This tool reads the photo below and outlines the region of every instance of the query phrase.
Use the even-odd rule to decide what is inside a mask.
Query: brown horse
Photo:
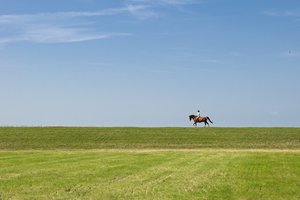
[[[190,115],[189,118],[191,120],[193,119],[194,120],[194,124],[192,125],[197,126],[197,122],[198,123],[204,122],[206,127],[207,124],[209,126],[208,120],[210,123],[213,123],[208,116],[202,117],[201,116],[199,117],[194,115]]]

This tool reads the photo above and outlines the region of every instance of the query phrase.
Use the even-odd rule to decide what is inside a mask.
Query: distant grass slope
[[[85,127],[0,127],[0,149],[5,150],[23,150],[37,149],[41,150],[62,149],[144,149],[150,148],[163,149],[173,148],[171,149],[190,148],[192,149],[205,148],[244,149],[300,149],[300,128],[107,128]]]

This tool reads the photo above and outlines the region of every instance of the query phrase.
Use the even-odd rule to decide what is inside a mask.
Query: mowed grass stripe
[[[76,152],[51,151],[47,152],[0,152],[0,194],[3,199],[267,199],[300,199],[300,193],[300,153],[232,152],[153,152],[149,153],[141,152],[137,153],[131,152]],[[1,159],[10,157],[12,159]]]
[[[39,150],[68,149],[199,149],[203,148],[220,149],[300,149],[300,128],[107,128],[85,127],[0,127],[0,149],[5,150],[18,150],[35,149]]]

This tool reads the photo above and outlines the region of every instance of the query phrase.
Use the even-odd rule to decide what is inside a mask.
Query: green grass
[[[42,128],[34,127],[19,127],[13,128],[10,127],[6,128],[0,128],[0,149],[22,150],[23,149],[111,149],[154,148],[159,149],[176,148],[174,149],[191,148],[197,149],[200,148],[213,148],[242,149],[300,149],[300,128],[96,128],[86,127],[82,128],[74,127],[46,127]]]
[[[125,199],[237,199],[260,199],[265,200],[300,199],[300,128],[122,128],[62,127],[1,127],[0,132],[0,199]]]
[[[0,192],[3,199],[217,199],[256,199],[273,200],[286,199],[293,200],[300,199],[300,155],[296,153],[218,152],[121,152],[107,152],[61,151],[55,152],[0,152]]]

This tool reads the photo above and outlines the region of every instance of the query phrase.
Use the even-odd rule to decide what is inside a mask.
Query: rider
[[[198,119],[200,116],[200,111],[198,109],[197,114]]]

